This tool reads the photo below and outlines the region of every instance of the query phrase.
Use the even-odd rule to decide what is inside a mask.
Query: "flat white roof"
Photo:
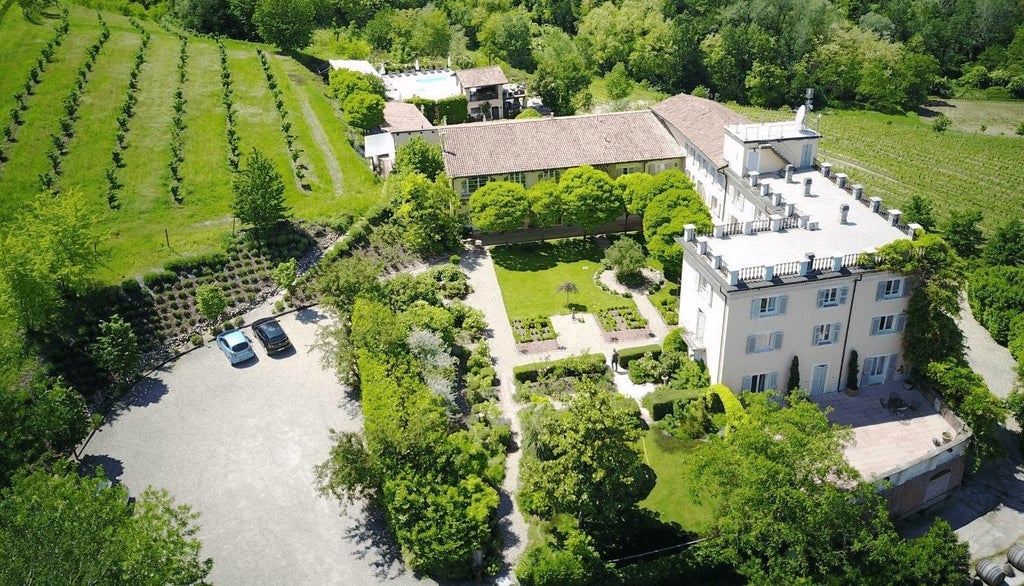
[[[805,260],[805,253],[812,253],[819,258],[859,253],[869,248],[877,248],[895,240],[911,238],[904,231],[894,226],[826,178],[817,171],[794,173],[793,183],[786,183],[785,178],[761,177],[761,183],[768,183],[774,193],[782,192],[783,203],[794,203],[797,215],[808,215],[810,223],[817,222],[818,230],[794,228],[778,232],[764,231],[749,235],[737,234],[707,240],[710,254],[720,255],[730,270]],[[807,176],[812,179],[811,196],[803,196],[803,181]],[[840,204],[847,204],[849,208],[846,224],[840,224]]]
[[[793,121],[786,121],[774,123],[756,123],[727,125],[724,129],[743,142],[751,142],[806,138],[815,138],[820,136],[817,132]]]
[[[379,73],[368,61],[362,60],[342,60],[329,60],[328,62],[334,70],[344,69],[377,76],[380,77]]]
[[[435,100],[462,95],[462,90],[453,71],[445,69],[439,70],[426,70],[389,73],[383,77],[387,91],[388,99],[402,101],[415,97]]]
[[[364,138],[364,145],[365,157],[388,156],[393,159],[395,155],[395,143],[392,134],[386,132],[372,135],[366,135]]]

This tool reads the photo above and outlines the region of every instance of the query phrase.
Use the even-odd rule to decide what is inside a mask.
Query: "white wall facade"
[[[785,389],[793,356],[799,358],[800,388],[818,394],[836,391],[846,387],[848,362],[851,350],[858,351],[858,384],[866,386],[903,379],[905,369],[901,357],[909,281],[896,275],[878,272],[867,272],[738,290],[727,287],[715,277],[707,262],[687,251],[682,270],[680,294],[680,324],[687,332],[695,351],[703,354],[713,383],[722,383],[737,392],[773,388]],[[762,301],[770,298],[766,314],[761,316]],[[879,295],[880,287],[890,289],[890,296]],[[899,281],[899,285],[884,285],[889,281]]]

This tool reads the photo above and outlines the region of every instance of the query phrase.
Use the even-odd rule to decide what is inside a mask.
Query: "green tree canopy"
[[[209,320],[214,321],[222,315],[227,306],[227,303],[220,288],[216,284],[208,283],[199,286],[196,290],[196,303],[197,309],[202,316]]]
[[[862,483],[858,473],[844,460],[843,443],[851,438],[851,432],[830,423],[816,405],[793,394],[786,409],[763,394],[747,395],[747,416],[736,420],[725,438],[715,437],[695,450],[690,471],[703,486],[723,499],[708,540],[699,547],[713,559],[734,567],[753,584],[807,583],[894,584],[893,573],[899,573],[902,583],[959,584],[969,564],[966,544],[961,544],[947,526],[937,525],[924,539],[901,541],[889,519],[884,500],[870,483]],[[898,560],[907,555],[914,557],[915,565],[901,564]]]
[[[609,97],[615,100],[622,100],[629,96],[633,88],[633,82],[627,74],[625,66],[623,62],[617,62],[605,77]]]
[[[285,205],[284,185],[281,175],[275,170],[272,163],[258,150],[254,148],[252,152],[246,159],[244,168],[235,174],[233,181],[234,199],[232,203],[232,210],[241,222],[251,225],[259,237],[263,237],[281,222],[287,220],[290,209]]]
[[[447,177],[442,173],[433,183],[424,175],[417,173],[398,173],[389,176],[386,190],[395,211],[395,218],[402,229],[403,244],[410,250],[421,253],[443,251],[456,245],[462,227],[456,215],[458,204],[458,197],[449,185]]]
[[[71,188],[59,196],[49,193],[41,194],[29,209],[19,214],[10,225],[0,244],[0,296],[5,297],[21,327],[30,330],[44,328],[58,312],[66,293],[85,293],[93,285],[93,276],[108,252],[100,246],[104,236],[100,230],[98,218],[89,212],[89,206],[83,194]]]
[[[495,58],[505,61],[514,68],[529,71],[533,71],[534,65],[531,49],[532,30],[533,26],[528,12],[520,7],[507,11],[493,12],[486,20],[478,36],[481,49],[489,58]]]
[[[356,92],[364,92],[376,95],[385,100],[386,90],[382,78],[365,73],[344,69],[331,70],[330,77],[330,89],[335,98],[342,104],[351,95]]]
[[[637,445],[644,432],[634,414],[613,401],[610,393],[591,383],[580,383],[567,409],[548,413],[543,419],[533,447],[527,448],[536,450],[538,460],[523,470],[519,498],[525,512],[549,517],[559,514],[569,515],[579,520],[581,528],[613,526],[626,511],[633,510],[653,489],[655,478],[652,470],[645,463]]]
[[[544,180],[536,183],[527,190],[527,197],[530,205],[529,220],[531,227],[548,227],[562,223],[564,211],[561,194],[558,184],[552,180]]]
[[[354,91],[341,103],[345,119],[349,125],[365,133],[383,124],[384,120],[383,114],[385,101],[379,95],[363,91]]]
[[[188,506],[176,505],[167,492],[146,488],[133,504],[129,502],[127,490],[121,485],[108,486],[101,474],[81,476],[69,469],[58,473],[40,470],[17,477],[11,487],[0,493],[0,557],[5,561],[0,567],[0,582],[7,584],[56,583],[129,584],[202,584],[212,568],[212,560],[200,560],[201,543],[196,539],[198,514],[192,512]]]
[[[118,384],[127,384],[134,380],[138,373],[142,359],[142,355],[137,336],[129,323],[123,320],[120,316],[115,314],[111,319],[100,324],[100,334],[92,349],[93,356],[98,366],[111,375]]]
[[[981,212],[966,210],[954,210],[942,227],[943,238],[949,243],[961,258],[968,259],[976,258],[980,253],[985,240],[979,225],[983,218]]]
[[[933,215],[933,207],[931,203],[919,194],[914,194],[903,208],[904,218],[907,223],[919,223],[926,231],[932,231],[935,226],[935,221]]]
[[[526,189],[519,183],[503,181],[487,183],[471,195],[469,202],[471,218],[474,225],[481,230],[488,232],[505,232],[523,228],[530,209]]]
[[[429,4],[418,11],[415,18],[415,23],[409,43],[411,51],[419,55],[425,55],[442,56],[447,54],[451,40],[451,31],[448,16],[445,11]]]
[[[306,47],[311,40],[314,27],[314,11],[312,2],[308,0],[258,0],[253,15],[253,23],[260,35],[266,42],[277,45],[284,51],[292,51]]]
[[[395,159],[394,172],[405,173],[415,172],[422,174],[432,181],[439,175],[444,172],[444,161],[439,145],[429,143],[419,136],[414,136],[407,142],[398,147]]]
[[[42,376],[31,376],[27,382],[18,381],[0,389],[0,429],[5,430],[0,436],[0,487],[7,486],[16,470],[23,466],[61,457],[73,450],[86,436],[88,425],[85,402],[82,396],[66,385],[62,379],[45,380]]]
[[[641,270],[646,264],[646,256],[640,244],[632,238],[622,237],[615,241],[605,252],[604,262],[610,269],[614,270],[619,281],[626,282],[639,275]]]
[[[534,83],[534,87],[546,106],[550,108],[558,115],[570,115],[575,113],[580,103],[579,96],[587,91],[591,78],[591,74],[572,39],[563,31],[553,27],[543,27],[534,54],[537,65]]]
[[[1019,218],[1011,218],[997,228],[984,248],[983,257],[987,264],[994,265],[1024,266],[1024,221]]]
[[[643,229],[649,253],[665,265],[666,270],[677,270],[676,267],[681,268],[682,250],[675,238],[683,235],[685,224],[694,224],[701,230],[711,230],[711,219],[710,214],[700,197],[693,189],[671,188],[656,195],[649,203],[644,213]],[[661,181],[670,182],[670,175]]]
[[[564,212],[563,221],[567,224],[581,226],[588,234],[596,227],[613,221],[625,211],[620,188],[604,171],[595,169],[587,164],[566,171],[558,183]]]

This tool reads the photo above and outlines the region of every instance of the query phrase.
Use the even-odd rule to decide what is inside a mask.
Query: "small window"
[[[742,387],[744,391],[761,392],[777,389],[777,384],[778,372],[772,372],[770,373],[764,373],[749,375],[744,377]]]
[[[876,294],[876,301],[900,298],[905,297],[909,294],[909,288],[905,279],[892,279],[879,282]]]
[[[710,285],[708,281],[703,275],[698,275],[698,292],[701,298],[708,302],[710,301],[711,294],[711,290]]]
[[[526,178],[525,173],[521,172],[517,172],[513,173],[510,173],[507,180],[510,182],[519,183],[525,187],[526,182]]]
[[[623,167],[622,166],[620,175],[626,175],[634,173],[638,172],[637,171],[637,167],[635,166],[626,166],[628,167]]]
[[[904,331],[906,318],[905,314],[889,315],[876,317],[872,319],[871,336],[880,335],[886,335]]]
[[[490,176],[479,176],[475,177],[470,177],[465,180],[464,186],[463,195],[470,195],[480,188],[487,184],[490,180]]]
[[[746,354],[755,354],[769,352],[781,349],[783,336],[782,332],[772,332],[770,333],[764,333],[748,336]]]
[[[751,318],[756,319],[776,316],[785,314],[786,306],[787,296],[773,296],[769,297],[757,298],[752,301]]]
[[[813,331],[812,344],[816,346],[827,345],[834,344],[838,339],[841,328],[840,322],[835,323],[816,325]]]
[[[819,308],[835,307],[846,303],[848,292],[848,287],[834,287],[832,288],[819,290],[817,304]]]
[[[549,170],[539,171],[539,180],[553,180],[557,182],[560,178],[561,174],[561,170],[556,170],[553,169]]]

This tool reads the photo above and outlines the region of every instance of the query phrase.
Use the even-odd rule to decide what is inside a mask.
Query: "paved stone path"
[[[1008,349],[996,343],[986,329],[975,319],[968,303],[962,297],[961,302],[961,316],[959,324],[965,338],[967,360],[973,370],[981,375],[990,389],[996,396],[1005,399],[1013,389],[1016,379],[1017,364]]]
[[[605,341],[596,319],[592,314],[578,314],[574,316],[551,316],[552,324],[558,336],[559,349],[529,354],[520,353],[516,346],[491,256],[487,250],[476,249],[463,255],[460,266],[467,274],[474,291],[466,299],[467,304],[483,311],[490,328],[488,339],[496,373],[500,381],[499,402],[504,417],[510,421],[515,446],[506,458],[506,473],[498,512],[502,519],[499,523],[505,540],[505,567],[498,579],[512,577],[514,568],[526,547],[528,527],[515,499],[518,487],[521,452],[518,446],[521,435],[519,416],[520,407],[513,397],[515,389],[512,369],[518,365],[559,359],[581,354],[603,353],[609,361],[614,350],[661,342],[669,329],[659,313],[645,296],[633,296],[639,310],[649,322],[652,337],[610,343]],[[654,384],[633,384],[625,371],[616,371],[614,378],[619,391],[639,401],[643,395],[653,390]],[[642,408],[642,415],[650,423],[650,415]]]

